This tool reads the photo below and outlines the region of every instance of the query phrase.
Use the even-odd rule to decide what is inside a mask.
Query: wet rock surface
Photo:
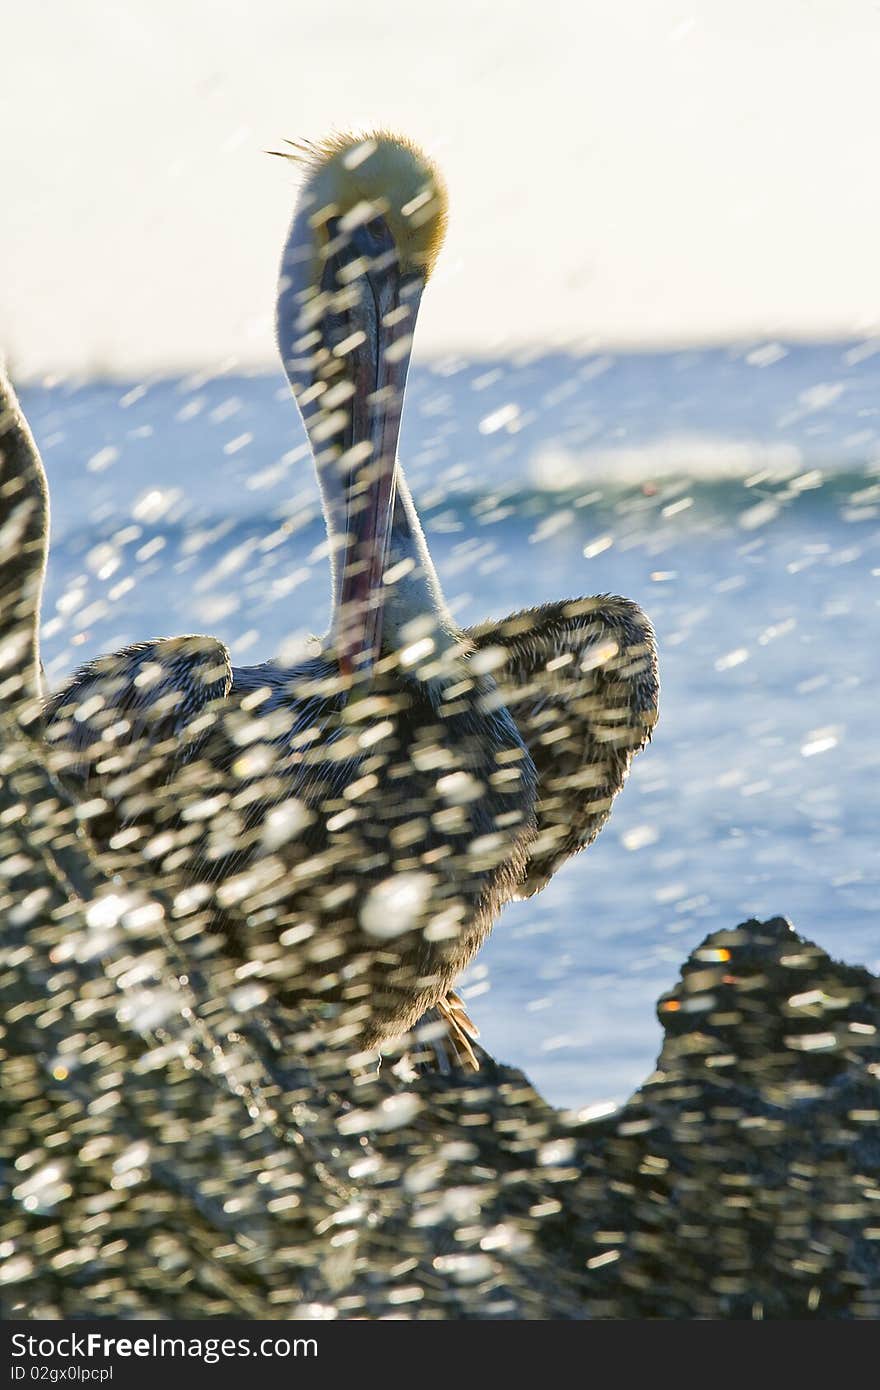
[[[572,1252],[575,1263],[586,1263],[585,1309],[593,1315],[741,1317],[877,1316],[879,1211],[878,981],[868,971],[835,962],[781,918],[712,934],[685,963],[678,986],[659,1002],[666,1035],[656,1070],[618,1115],[579,1131],[578,1228]]]

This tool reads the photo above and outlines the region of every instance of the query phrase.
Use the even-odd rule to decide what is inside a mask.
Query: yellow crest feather
[[[411,140],[379,129],[361,134],[333,134],[320,141],[285,141],[291,148],[291,153],[274,151],[302,166],[306,175],[303,192],[313,207],[312,219],[317,231],[327,217],[351,214],[362,205],[373,208],[386,219],[397,248],[402,269],[420,271],[427,279],[433,269],[445,235],[448,212],[448,198],[445,183],[437,166]]]

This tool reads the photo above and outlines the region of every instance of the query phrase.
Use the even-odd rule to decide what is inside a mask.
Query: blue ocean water
[[[766,344],[693,352],[577,357],[537,355],[481,363],[449,358],[414,370],[401,449],[444,587],[463,623],[564,596],[614,591],[637,599],[654,620],[661,654],[661,720],[599,840],[533,901],[508,906],[463,989],[489,1050],[526,1070],[551,1101],[572,1107],[624,1095],[650,1071],[660,1038],[653,1002],[707,930],[781,912],[833,954],[880,968],[880,857],[877,850],[879,748],[876,730],[880,649],[880,361],[876,342],[804,346]],[[328,576],[317,493],[302,430],[282,377],[271,374],[127,382],[44,383],[21,392],[49,474],[53,514],[52,549],[44,603],[44,660],[51,685],[88,657],[135,639],[192,631],[216,632],[242,662],[264,659],[327,624]]]

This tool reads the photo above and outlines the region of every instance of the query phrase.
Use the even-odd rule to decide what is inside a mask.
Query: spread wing
[[[186,636],[135,644],[82,666],[45,706],[43,726],[52,769],[77,799],[107,793],[107,801],[119,808],[118,819],[123,823],[137,812],[137,801],[196,757],[212,724],[211,707],[228,695],[232,685],[232,671],[228,649],[214,637]]]
[[[636,604],[624,598],[607,595],[550,604],[478,626],[468,634],[474,643],[476,668],[491,672],[533,758],[539,777],[537,813],[538,831],[520,896],[528,897],[543,888],[562,863],[594,840],[610,814],[612,802],[626,779],[633,756],[648,743],[657,717],[659,688],[655,637],[649,620]]]

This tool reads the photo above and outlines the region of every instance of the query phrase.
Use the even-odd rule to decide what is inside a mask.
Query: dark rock
[[[584,1311],[589,1315],[669,1317],[876,1317],[880,1309],[880,1041],[877,979],[866,970],[836,962],[779,917],[764,923],[753,921],[709,936],[685,963],[678,986],[662,998],[657,1011],[667,1033],[655,1072],[620,1112],[600,1123],[576,1129],[580,1172],[569,1207],[579,1219],[570,1254],[571,1265],[584,1266]]]

